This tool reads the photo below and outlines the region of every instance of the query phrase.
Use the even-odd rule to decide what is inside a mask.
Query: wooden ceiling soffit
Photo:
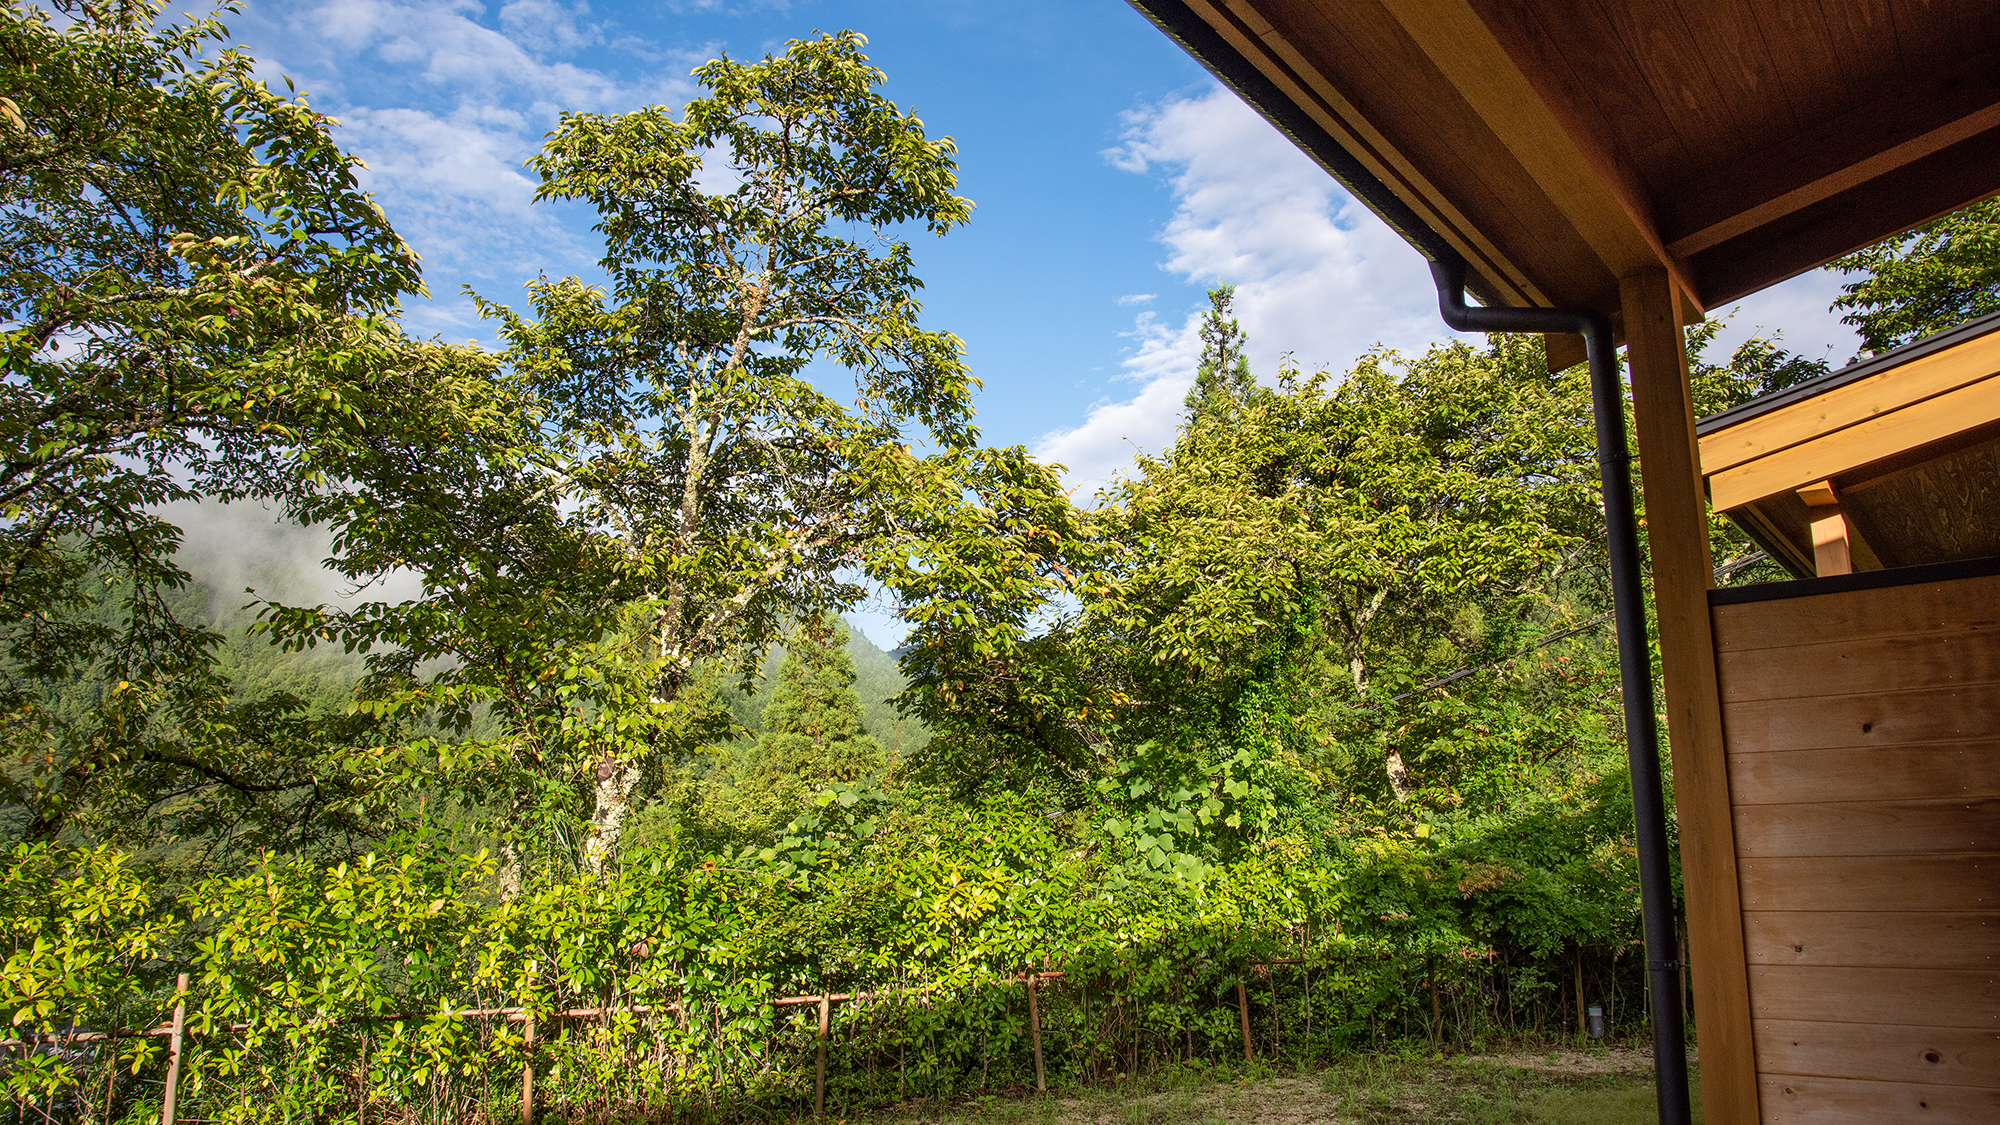
[[[1734,299],[1813,267],[1890,232],[1915,226],[1990,193],[1991,170],[2000,159],[2000,53],[1987,52],[1964,60],[1943,60],[1912,83],[1824,121],[1778,144],[1692,180],[1657,199],[1656,219],[1669,252],[1684,263],[1710,305]]]
[[[1466,0],[1131,0],[1277,125],[1284,109],[1251,91],[1231,66],[1246,63],[1276,97],[1290,103],[1471,264],[1473,291],[1488,303],[1530,308],[1589,303],[1616,317],[1618,278],[1660,264],[1673,276],[1691,320],[1699,318],[1705,301],[1657,236],[1637,185],[1612,159],[1543,98],[1522,68]],[[1313,41],[1330,28],[1395,38],[1409,49],[1353,94],[1314,57],[1326,54],[1327,43]],[[1435,157],[1444,130],[1471,128],[1496,160],[1446,168]],[[1184,26],[1191,17],[1234,59],[1201,50]],[[1460,120],[1436,121],[1433,135],[1414,135],[1435,122],[1408,112],[1448,104]],[[1379,104],[1383,89],[1407,103],[1400,117]],[[1328,163],[1298,128],[1288,128],[1296,143]],[[1381,212],[1363,191],[1355,196]]]
[[[1467,0],[1380,0],[1382,6],[1420,47],[1584,240],[1614,280],[1663,263],[1683,290],[1690,289],[1655,232],[1644,198],[1634,181],[1600,146],[1590,143],[1589,132],[1562,118]]]

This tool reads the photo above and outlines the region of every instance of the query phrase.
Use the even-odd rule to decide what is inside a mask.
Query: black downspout
[[[1659,1121],[1662,1125],[1689,1125],[1691,1112],[1686,1066],[1684,1017],[1675,949],[1673,895],[1650,660],[1624,412],[1623,381],[1608,319],[1592,310],[1467,306],[1464,294],[1468,264],[1453,253],[1431,263],[1443,320],[1453,329],[1466,332],[1554,332],[1582,334],[1586,344],[1608,544],[1631,790],[1634,802],[1644,930],[1650,985]]]

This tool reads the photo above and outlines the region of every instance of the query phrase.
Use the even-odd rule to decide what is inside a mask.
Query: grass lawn
[[[1649,1125],[1656,1120],[1650,1050],[1625,1048],[1561,1049],[1443,1058],[1361,1055],[1317,1072],[1278,1074],[1257,1067],[1164,1074],[1109,1088],[1012,1096],[994,1095],[948,1106],[916,1103],[875,1118],[882,1125],[1311,1125],[1322,1122],[1344,1125],[1416,1125],[1436,1122],[1484,1125]]]

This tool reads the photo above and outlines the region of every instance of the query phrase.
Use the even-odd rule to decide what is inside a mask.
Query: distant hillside
[[[900,670],[895,656],[881,649],[850,624],[848,651],[854,662],[857,675],[855,689],[862,702],[865,731],[877,738],[893,759],[901,758],[929,741],[929,731],[919,720],[900,716],[888,700],[903,691],[907,683]],[[748,693],[732,680],[725,690],[735,720],[754,735],[761,730],[760,717],[770,695],[783,648],[775,645],[764,660],[762,677]]]

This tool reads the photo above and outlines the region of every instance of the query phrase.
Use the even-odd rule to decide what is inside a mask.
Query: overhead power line
[[[1363,706],[1358,710],[1378,710],[1432,691],[1473,675],[1501,667],[1542,648],[1611,622],[1614,614],[1605,613],[1576,625],[1544,637],[1514,652],[1492,661],[1459,669],[1383,701]],[[1769,557],[1761,551],[1715,568],[1714,577],[1719,581]]]

